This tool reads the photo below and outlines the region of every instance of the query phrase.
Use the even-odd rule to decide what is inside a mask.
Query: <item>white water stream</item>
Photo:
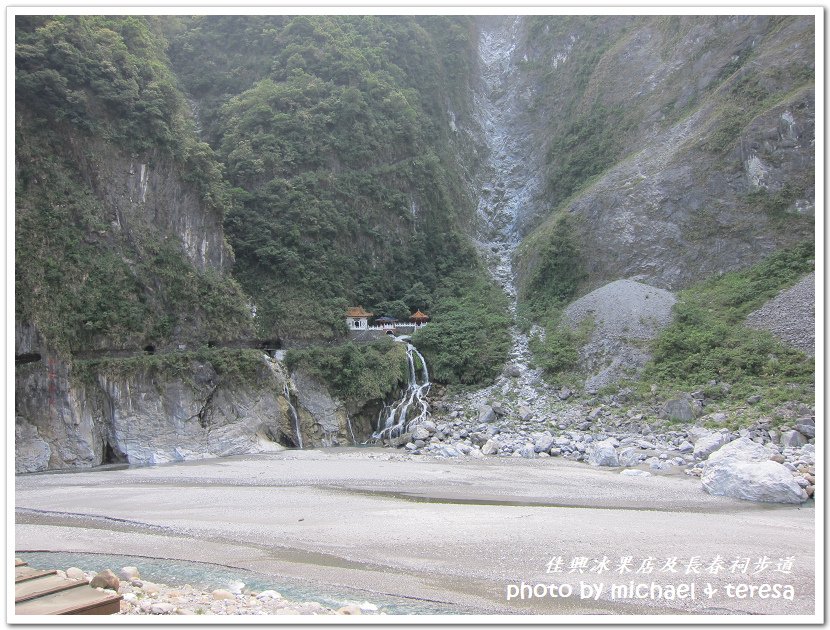
[[[429,417],[429,408],[426,398],[430,385],[428,369],[425,359],[421,354],[411,343],[407,343],[408,385],[400,399],[390,406],[384,406],[379,415],[377,429],[373,435],[373,439],[387,439],[397,437],[414,428]],[[421,370],[417,370],[415,364],[415,356],[420,360]],[[413,418],[409,419],[410,411],[416,414]]]
[[[303,449],[303,444],[298,415],[296,410],[291,401],[290,391],[287,382],[284,385],[284,389],[283,394],[289,406],[289,410],[292,418],[295,434],[295,442],[298,448]]]

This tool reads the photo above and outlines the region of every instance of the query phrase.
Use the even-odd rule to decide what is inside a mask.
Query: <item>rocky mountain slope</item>
[[[780,247],[812,239],[814,183],[814,30],[812,17],[735,16],[713,17],[666,17],[528,18],[523,25],[523,41],[514,54],[522,59],[518,80],[532,94],[527,116],[545,131],[547,192],[525,210],[542,223],[528,234],[520,250],[518,263],[524,294],[543,288],[550,261],[542,257],[566,214],[579,250],[587,253],[577,271],[586,290],[622,276],[674,291],[717,273],[748,266]]]

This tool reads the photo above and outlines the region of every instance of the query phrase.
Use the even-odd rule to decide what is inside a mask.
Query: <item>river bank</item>
[[[557,458],[527,460],[523,458],[445,459],[407,455],[374,448],[342,448],[235,457],[141,468],[17,476],[15,549],[90,552],[104,549],[122,554],[208,562],[331,586],[358,587],[369,592],[439,602],[466,612],[513,614],[683,614],[812,614],[814,607],[815,511],[809,507],[763,505],[705,494],[695,479],[676,475],[632,477]],[[670,601],[663,600],[552,598],[506,599],[508,584],[569,583],[578,588],[581,579],[609,583],[625,578],[674,583],[697,579],[721,589],[715,597]],[[784,580],[794,588],[794,599],[729,598],[722,594],[730,583],[759,584]],[[678,572],[635,573],[647,558],[678,560]],[[729,571],[733,559],[749,558],[752,565],[765,556],[772,562],[763,573]],[[684,564],[710,562],[718,555],[726,569],[715,574],[684,573]],[[780,559],[794,558],[788,573],[773,573]],[[631,573],[616,573],[615,565],[630,557]],[[604,557],[610,562],[607,570],[590,571]]]

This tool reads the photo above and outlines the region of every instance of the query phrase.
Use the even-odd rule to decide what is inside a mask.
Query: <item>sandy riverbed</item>
[[[528,460],[501,458],[446,460],[407,457],[382,449],[333,449],[235,457],[146,468],[17,476],[15,549],[116,553],[219,563],[276,575],[448,603],[466,612],[493,613],[600,614],[733,613],[810,614],[814,612],[814,508],[763,505],[706,495],[697,479],[675,476],[630,477],[558,459]],[[696,584],[695,600],[610,599],[610,585],[631,583]],[[508,584],[573,584],[572,596],[506,600]],[[792,584],[795,598],[725,597],[727,584]],[[580,582],[605,584],[599,598],[580,599]],[[746,573],[730,566],[739,558],[751,559]],[[652,573],[636,572],[649,556],[655,559]],[[676,572],[663,569],[668,559],[677,557]],[[720,555],[724,569],[706,571]],[[702,593],[707,583],[718,591],[710,598]],[[778,559],[794,557],[791,570]],[[550,564],[555,557],[562,557],[561,570]],[[762,557],[771,564],[757,572]]]

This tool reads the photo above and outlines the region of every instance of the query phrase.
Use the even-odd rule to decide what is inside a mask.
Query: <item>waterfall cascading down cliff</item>
[[[302,449],[303,445],[302,436],[299,419],[296,409],[291,401],[290,392],[287,381],[284,386],[283,394],[288,404],[295,432],[295,441],[296,447]]]
[[[379,440],[395,438],[412,429],[429,417],[429,409],[426,397],[430,387],[429,374],[426,362],[423,356],[411,343],[407,343],[408,385],[400,398],[392,406],[384,406],[379,416],[377,429],[373,435],[374,439]],[[420,383],[415,365],[415,356],[419,359],[421,365],[420,376]],[[411,409],[418,411],[417,415],[410,420],[406,420]]]

